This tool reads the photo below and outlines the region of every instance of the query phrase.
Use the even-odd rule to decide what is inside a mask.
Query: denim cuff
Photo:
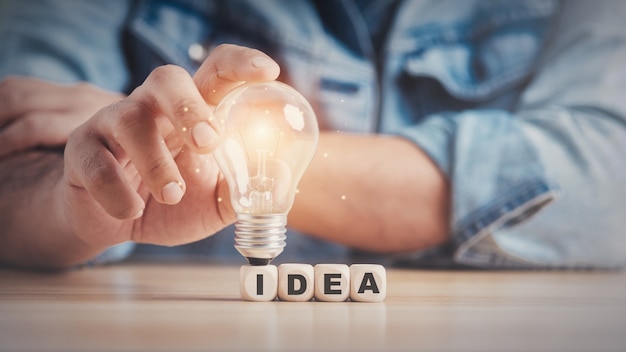
[[[497,231],[512,227],[527,220],[555,199],[559,190],[558,185],[548,177],[535,149],[522,132],[513,114],[500,110],[473,110],[460,113],[448,113],[431,115],[422,122],[402,130],[397,134],[412,141],[424,150],[450,181],[452,198],[450,233],[455,263],[483,267],[509,268],[514,267],[537,267],[542,265],[518,255],[516,251],[508,251],[498,245],[492,235]]]

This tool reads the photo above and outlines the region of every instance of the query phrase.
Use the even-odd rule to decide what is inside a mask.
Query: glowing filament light
[[[318,141],[319,131],[315,115],[309,103],[294,89],[280,82],[246,83],[233,90],[216,107],[215,114],[220,122],[219,127],[222,143],[215,153],[216,159],[229,185],[232,206],[237,214],[235,248],[254,265],[267,264],[283,251],[285,245],[286,217],[293,204],[298,183],[311,160]]]

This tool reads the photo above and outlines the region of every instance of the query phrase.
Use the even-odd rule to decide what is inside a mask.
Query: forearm
[[[0,261],[11,266],[26,268],[57,269],[66,268],[85,261],[99,253],[104,248],[96,248],[88,245],[75,236],[67,225],[63,214],[62,197],[60,183],[63,173],[63,155],[55,152],[28,152],[0,159],[0,232]]]
[[[449,187],[444,177],[428,157],[415,145],[401,138],[378,136],[363,136],[329,133],[322,133],[316,155],[300,184],[295,203],[289,217],[289,227],[323,238],[366,250],[381,252],[397,252],[421,249],[444,243],[448,239]]]

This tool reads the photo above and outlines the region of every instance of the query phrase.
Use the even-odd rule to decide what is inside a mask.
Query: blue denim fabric
[[[108,89],[128,92],[160,64],[175,63],[193,73],[209,51],[220,43],[234,43],[262,49],[277,60],[284,70],[280,78],[297,88],[313,105],[323,128],[342,132],[381,133],[402,136],[423,149],[449,179],[452,189],[451,243],[438,249],[375,259],[411,265],[437,263],[506,268],[610,268],[623,266],[626,260],[626,212],[626,65],[626,32],[622,28],[626,2],[557,1],[464,1],[434,0],[391,2],[372,2],[334,1],[174,1],[72,1],[7,2],[0,12],[0,77],[13,74],[36,76],[62,82],[86,80]],[[282,259],[314,262],[317,254],[332,247],[293,233]],[[209,255],[232,253],[232,236],[228,232],[194,245]],[[347,249],[334,246],[323,260],[334,261],[373,260],[351,256]],[[379,17],[389,13],[393,11],[387,32],[377,32]],[[189,254],[191,245],[177,249]]]

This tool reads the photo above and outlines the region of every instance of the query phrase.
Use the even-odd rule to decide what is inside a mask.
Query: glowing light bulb
[[[229,185],[231,203],[237,215],[235,227],[235,248],[253,265],[267,265],[285,248],[287,215],[293,204],[298,183],[312,159],[318,141],[319,131],[315,114],[311,106],[303,96],[285,83],[275,82],[247,83],[234,89],[220,102],[215,111],[222,142],[214,155]]]

